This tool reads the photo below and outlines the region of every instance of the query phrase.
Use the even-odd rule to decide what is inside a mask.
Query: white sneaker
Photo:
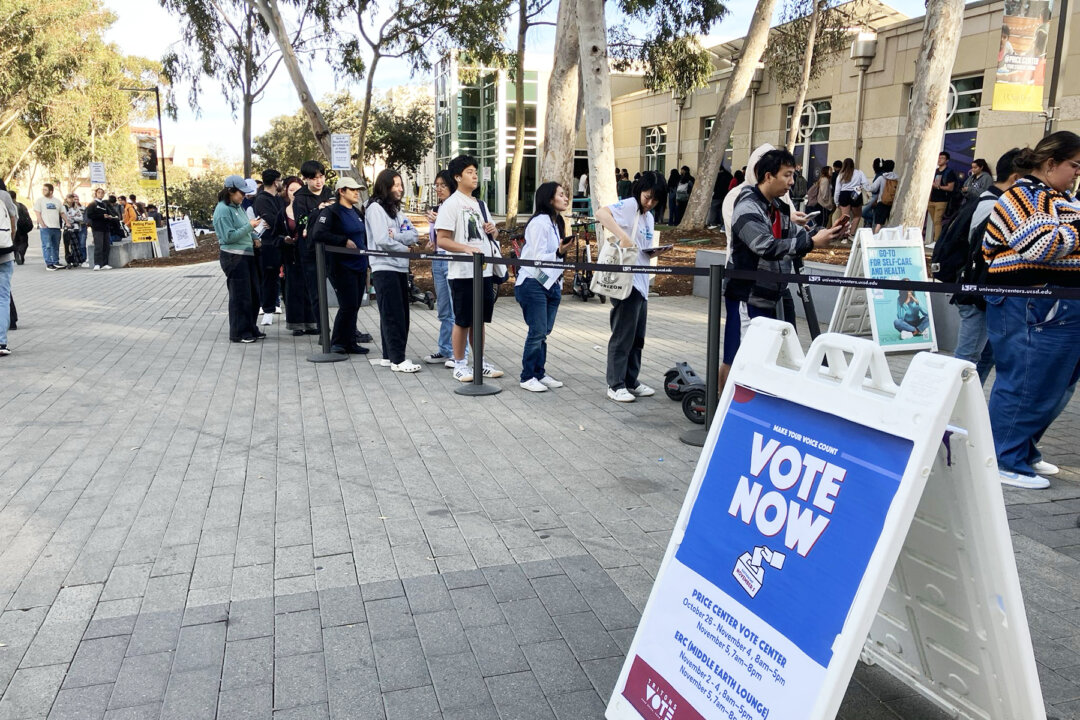
[[[453,375],[454,379],[464,383],[472,382],[473,378],[473,372],[466,364],[455,368]]]
[[[390,367],[392,364],[391,360],[384,358],[379,361],[379,365],[382,367]]]
[[[96,271],[100,270],[102,269],[100,265],[94,265],[93,270]]]
[[[1050,481],[1039,475],[1022,475],[1018,473],[1001,470],[999,469],[1000,480],[1002,484],[1025,489],[1044,489],[1050,486]]]
[[[260,325],[265,326],[271,326],[273,322],[273,314],[269,313],[264,313],[261,320]]]
[[[902,340],[906,340],[911,338],[913,337],[913,333],[905,330],[900,332],[900,337]]]
[[[87,268],[89,267],[89,263],[87,262],[83,262],[81,265],[82,268]]]
[[[1051,463],[1041,460],[1031,465],[1036,474],[1044,476],[1050,476],[1057,475],[1060,471],[1059,467]]]
[[[535,377],[523,382],[519,383],[520,387],[531,392],[546,392],[549,388]]]
[[[645,384],[639,383],[637,387],[629,390],[630,393],[637,397],[650,397],[655,394],[655,390]]]
[[[444,362],[444,368],[452,369],[456,368],[456,363],[451,357]]]
[[[413,363],[410,359],[405,359],[402,363],[390,365],[391,370],[395,372],[412,373],[418,372],[421,368],[420,364]]]
[[[503,376],[504,372],[484,360],[482,368],[482,375],[486,378],[499,378]]]
[[[630,391],[625,388],[621,388],[616,390],[608,388],[607,393],[608,398],[617,402],[621,402],[626,403],[633,402],[637,399]]]
[[[564,386],[564,383],[546,375],[539,381],[548,388],[560,388]]]
[[[274,314],[283,314],[283,310],[281,306],[276,306],[275,309]]]
[[[104,270],[107,270],[114,269],[109,265],[107,264],[100,269]]]

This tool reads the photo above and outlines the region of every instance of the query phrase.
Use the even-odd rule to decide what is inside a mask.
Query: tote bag
[[[628,272],[617,272],[599,271],[593,273],[589,289],[594,293],[604,295],[614,300],[622,300],[629,296],[633,285],[633,274]],[[635,216],[634,224],[630,236],[635,242],[634,246],[627,248],[620,247],[618,243],[610,240],[604,234],[604,241],[599,253],[597,263],[623,266],[636,264],[638,249],[636,242],[637,229],[640,213]]]

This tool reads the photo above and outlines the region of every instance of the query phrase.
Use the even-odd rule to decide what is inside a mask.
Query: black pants
[[[303,262],[300,256],[298,244],[285,245],[282,249],[285,287],[285,310],[287,329],[301,330],[316,327],[318,322],[317,305],[313,307],[309,300],[306,283]]]
[[[18,314],[13,295],[10,295],[9,300],[9,330],[16,329],[18,318]]]
[[[309,238],[305,237],[298,241],[298,252],[302,274],[304,281],[304,288],[308,304],[317,320],[319,311],[318,286],[316,259],[314,244]],[[327,272],[331,274],[335,271],[331,270],[335,259],[327,255]]]
[[[261,248],[260,258],[261,270],[261,283],[260,292],[262,311],[271,314],[275,312],[278,303],[279,293],[279,275],[281,267],[281,249],[275,244],[264,244]]]
[[[333,258],[329,263],[332,282],[338,298],[338,311],[334,320],[331,333],[331,346],[347,349],[356,348],[356,323],[362,295],[364,289],[365,273],[351,268]]]
[[[638,377],[641,367],[641,354],[645,338],[647,318],[647,301],[635,288],[625,300],[613,300],[610,315],[611,336],[608,343],[606,380],[609,388],[616,390],[622,388],[632,389],[638,386]]]
[[[380,333],[384,359],[388,359],[395,364],[401,364],[405,359],[406,347],[410,325],[408,272],[377,271],[372,273],[372,282],[376,291],[376,298],[380,316]]]
[[[219,257],[220,264],[226,277],[229,297],[229,338],[234,341],[256,336],[257,332],[255,324],[258,310],[259,292],[257,281],[257,270],[253,255],[243,255],[221,251]]]
[[[102,267],[108,265],[111,246],[111,240],[109,230],[93,230],[94,258],[94,265]]]
[[[13,243],[15,256],[15,260],[18,265],[22,265],[25,260],[25,256],[29,245],[28,236],[24,234],[16,234]]]

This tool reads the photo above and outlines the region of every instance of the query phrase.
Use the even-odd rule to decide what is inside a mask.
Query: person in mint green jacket
[[[226,179],[213,214],[213,225],[220,247],[219,261],[226,278],[229,297],[229,334],[231,342],[242,343],[252,343],[267,336],[256,328],[256,314],[260,307],[257,269],[254,256],[254,248],[259,247],[258,232],[264,223],[259,219],[249,219],[239,204],[244,200],[246,184],[245,179],[238,175],[230,175]]]

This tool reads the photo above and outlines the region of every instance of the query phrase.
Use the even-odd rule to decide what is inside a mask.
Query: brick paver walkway
[[[601,718],[697,459],[695,450],[676,440],[690,425],[663,395],[626,406],[603,396],[607,306],[565,297],[549,351],[549,370],[567,386],[538,396],[519,390],[516,379],[525,328],[513,300],[499,301],[488,356],[507,371],[500,396],[458,397],[448,370],[427,366],[419,375],[397,375],[360,357],[328,366],[306,363],[314,339],[289,337],[279,316],[267,341],[248,346],[228,343],[225,288],[218,266],[46,273],[33,256],[13,279],[22,318],[0,372],[0,718],[395,718],[542,719]],[[1045,696],[1057,718],[1080,718],[1080,470],[1076,400],[1045,440],[1045,457],[1066,467],[1049,492],[1006,492],[1017,555]],[[705,304],[698,298],[651,300],[644,379],[658,387],[664,371],[679,359],[704,370]],[[882,671],[859,665],[840,717],[936,719],[945,716]],[[436,315],[414,305],[410,354],[415,360],[433,348]],[[367,308],[360,323],[377,336],[377,314]],[[626,440],[620,455],[605,449],[611,437]]]

